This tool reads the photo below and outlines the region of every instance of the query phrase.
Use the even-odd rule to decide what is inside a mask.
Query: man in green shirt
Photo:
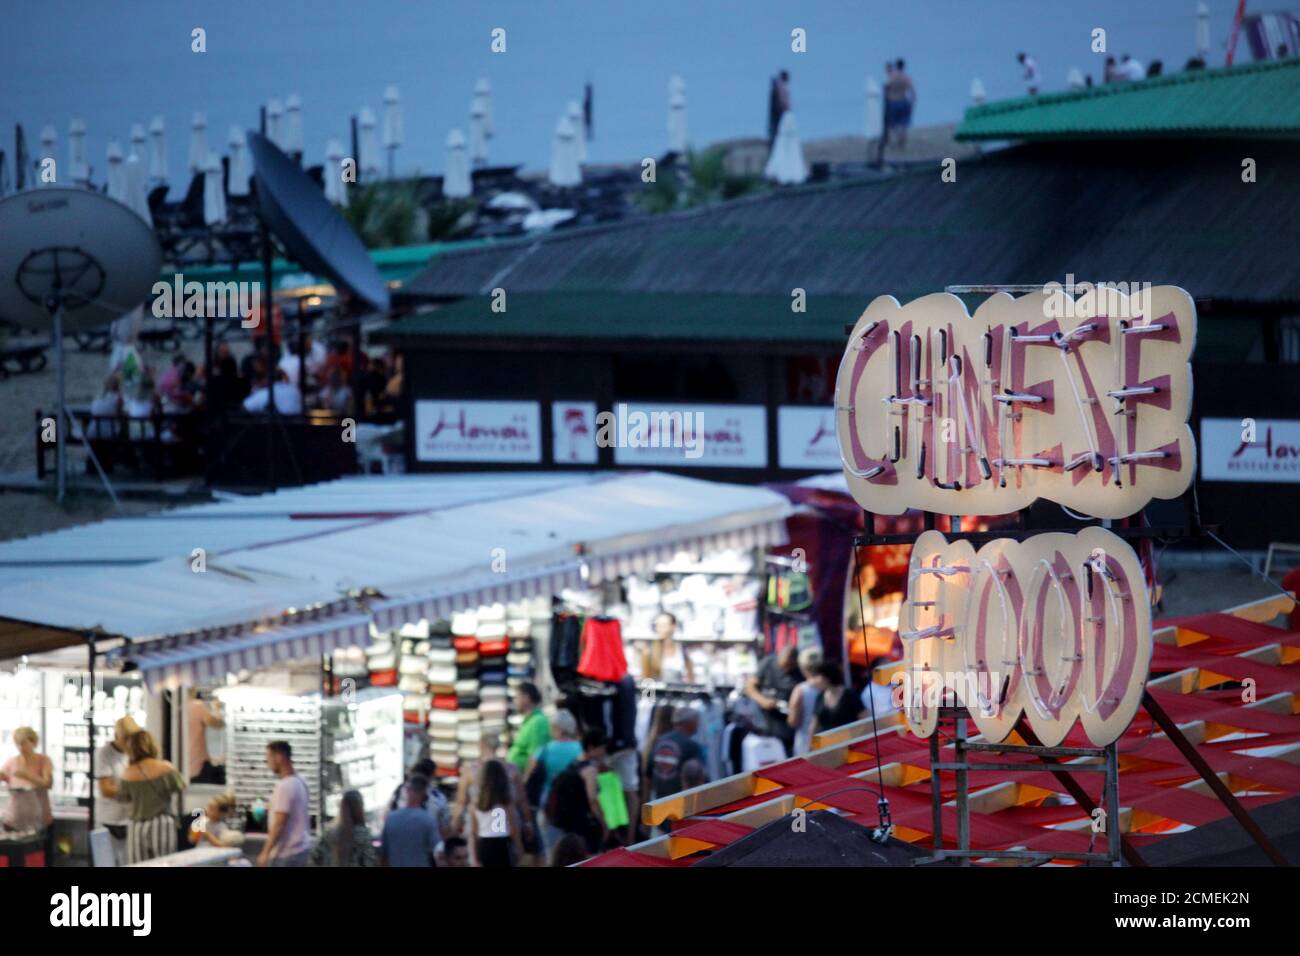
[[[550,740],[549,721],[540,709],[541,697],[540,691],[533,683],[524,682],[515,689],[514,704],[517,712],[523,715],[523,720],[516,734],[507,756],[507,760],[518,768],[521,774],[525,772],[534,753],[544,744]]]

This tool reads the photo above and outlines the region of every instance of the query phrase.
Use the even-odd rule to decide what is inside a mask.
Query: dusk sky
[[[88,126],[88,157],[102,183],[106,143],[114,136],[128,147],[130,126],[161,114],[166,118],[172,179],[185,168],[192,111],[207,111],[209,147],[224,152],[230,125],[256,126],[258,106],[273,96],[301,95],[308,163],[319,163],[331,136],[348,145],[348,117],[365,104],[381,115],[383,88],[395,82],[403,95],[407,143],[399,153],[399,170],[441,172],[448,130],[466,127],[474,81],[485,75],[493,84],[497,134],[491,145],[492,161],[544,168],[557,118],[589,78],[595,86],[595,137],[590,148],[591,161],[635,159],[665,150],[667,82],[674,71],[686,79],[690,142],[698,147],[729,137],[764,134],[768,77],[783,67],[792,71],[793,108],[805,139],[863,132],[865,77],[881,74],[885,58],[906,57],[918,91],[916,125],[956,121],[967,104],[971,78],[980,77],[991,100],[1024,93],[1015,54],[1023,48],[1038,58],[1045,90],[1061,89],[1072,65],[1099,80],[1104,56],[1090,52],[1091,30],[1106,28],[1109,53],[1130,52],[1144,62],[1157,58],[1176,71],[1194,51],[1194,0],[986,0],[929,0],[887,3],[840,0],[656,0],[649,2],[574,0],[379,0],[347,4],[307,0],[223,0],[219,3],[149,0],[98,3],[81,0],[44,0],[10,7],[0,39],[0,144],[12,161],[13,123],[23,123],[30,153],[37,155],[41,126],[51,122],[59,132],[58,160],[66,161],[68,120],[80,116]],[[1221,64],[1236,0],[1211,0],[1211,63]],[[490,31],[499,26],[507,30],[507,53],[490,52]],[[190,52],[192,28],[207,30],[207,53]],[[808,52],[791,52],[791,29],[806,29]]]

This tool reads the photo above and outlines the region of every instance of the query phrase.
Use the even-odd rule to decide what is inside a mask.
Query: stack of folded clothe
[[[506,742],[508,707],[505,673],[505,659],[508,649],[506,607],[500,603],[481,610],[476,633],[479,657],[478,674],[482,728],[483,734],[494,734]]]
[[[481,725],[478,671],[479,657],[476,633],[479,626],[478,615],[472,611],[454,614],[451,624],[453,647],[455,651],[455,676],[453,689],[458,711],[457,740],[460,762],[465,763],[478,758],[481,733]]]
[[[371,686],[380,687],[390,687],[398,685],[397,657],[393,632],[386,632],[374,638],[370,646],[366,648],[366,663]]]
[[[403,694],[403,708],[404,720],[408,723],[424,723],[430,702],[427,678],[429,646],[428,639],[409,634],[404,627],[400,643],[401,652],[398,662],[398,688]]]
[[[540,597],[522,602],[517,606],[512,606],[512,613],[508,628],[510,642],[506,660],[507,686],[511,692],[524,682],[532,682],[546,694],[551,684],[548,671],[544,670],[549,644],[552,610],[550,597]],[[522,723],[524,715],[513,713],[513,707],[508,719],[512,737]]]

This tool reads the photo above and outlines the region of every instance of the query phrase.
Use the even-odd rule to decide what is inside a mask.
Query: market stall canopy
[[[368,645],[370,635],[370,616],[364,613],[355,613],[336,618],[294,626],[269,627],[248,631],[239,631],[229,636],[201,633],[154,641],[147,650],[137,653],[124,651],[110,656],[110,660],[129,659],[140,671],[151,690],[220,682],[227,673],[265,668],[280,662],[317,658],[343,648]]]
[[[372,610],[385,621],[408,620],[456,608],[545,593],[584,579],[594,584],[610,576],[645,569],[682,551],[782,543],[790,504],[772,491],[656,473],[472,476],[362,478],[154,516],[152,549],[166,553],[136,566],[72,570],[60,575],[34,577],[0,586],[0,627],[14,627],[12,639],[0,642],[0,659],[82,643],[87,632],[132,639],[135,653],[144,653],[142,643],[215,628],[243,627],[247,632],[280,624],[287,610],[336,605],[362,593],[380,594]],[[130,547],[122,525],[142,519],[123,519],[27,541],[28,550],[57,535],[90,535],[108,555]],[[350,629],[351,607],[334,617],[340,630]],[[197,549],[202,548],[202,572],[196,571]],[[46,547],[53,565],[58,548]]]
[[[543,473],[374,476],[354,476],[259,496],[225,495],[222,500],[136,516],[113,518],[39,535],[0,542],[0,589],[19,581],[48,578],[120,566],[137,566],[168,558],[188,558],[196,547],[210,555],[346,528],[382,517],[391,517],[583,484],[592,479],[587,473]]]

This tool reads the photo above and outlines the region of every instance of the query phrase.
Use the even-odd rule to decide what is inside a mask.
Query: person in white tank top
[[[696,683],[693,666],[683,647],[675,638],[677,623],[675,616],[663,610],[655,617],[654,624],[656,639],[643,658],[642,669],[643,677],[660,680],[669,683]]]

